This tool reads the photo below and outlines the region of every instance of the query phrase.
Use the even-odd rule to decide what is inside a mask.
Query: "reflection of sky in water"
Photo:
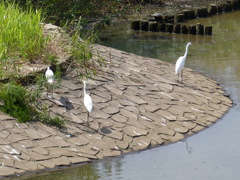
[[[90,165],[69,169],[43,177],[41,179],[55,179],[59,177],[64,177],[64,179],[105,179],[109,180],[122,179],[132,180],[133,179],[143,180],[147,179],[180,180],[223,180],[228,179],[235,180],[239,179],[240,157],[239,148],[240,150],[240,123],[239,119],[240,115],[239,107],[240,95],[240,24],[239,18],[240,12],[238,11],[233,13],[229,13],[211,18],[194,20],[193,23],[199,22],[206,25],[213,25],[213,36],[178,35],[165,33],[135,32],[130,31],[122,27],[115,26],[114,33],[105,31],[104,36],[110,36],[110,40],[104,44],[119,49],[145,56],[157,58],[174,64],[178,57],[184,54],[186,43],[191,41],[193,45],[189,47],[189,55],[186,62],[186,66],[198,71],[202,72],[216,80],[225,88],[237,104],[219,122],[196,135],[190,137],[180,142],[157,148],[116,158]],[[186,150],[186,141],[191,154]]]

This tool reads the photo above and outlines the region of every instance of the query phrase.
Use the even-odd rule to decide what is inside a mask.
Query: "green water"
[[[23,179],[32,179],[37,180],[44,179],[67,179],[71,180],[78,179],[87,179],[85,180],[100,179],[112,180],[119,179],[134,179],[143,180],[148,179],[177,180],[223,180],[228,179],[235,180],[239,179],[240,157],[239,148],[240,150],[240,111],[239,107],[240,97],[240,19],[240,11],[238,11],[204,19],[198,19],[188,23],[196,24],[198,22],[204,24],[213,26],[213,36],[204,36],[180,35],[164,33],[136,32],[129,30],[129,26],[124,24],[116,25],[112,29],[104,31],[102,36],[110,38],[102,44],[126,51],[141,55],[160,59],[168,62],[175,63],[177,58],[184,54],[186,43],[191,41],[193,45],[189,47],[189,55],[186,62],[186,66],[203,73],[218,81],[226,90],[237,105],[232,108],[224,117],[213,126],[180,142],[141,152],[114,158],[78,167],[73,167],[58,171],[52,171],[46,174],[36,174],[32,177],[23,177]]]

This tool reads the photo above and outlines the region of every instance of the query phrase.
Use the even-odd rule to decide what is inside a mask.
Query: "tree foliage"
[[[11,0],[17,3],[23,8],[31,6],[37,9],[43,9],[43,14],[47,21],[53,23],[57,25],[63,25],[67,21],[78,20],[80,16],[81,16],[89,21],[93,19],[99,18],[106,18],[110,16],[116,16],[120,15],[124,12],[128,11],[127,5],[137,4],[154,3],[162,3],[162,0]]]

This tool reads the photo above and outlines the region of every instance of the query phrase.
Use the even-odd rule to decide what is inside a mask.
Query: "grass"
[[[41,22],[41,11],[36,10],[34,11],[30,8],[26,11],[22,11],[17,5],[12,3],[8,3],[2,0],[0,3],[0,60],[4,63],[10,60],[14,62],[19,61],[29,60],[30,61],[38,56],[41,52],[44,46],[45,40],[40,22]]]
[[[27,98],[28,94],[27,90],[23,87],[13,83],[7,83],[9,84],[2,85],[0,91],[0,97],[2,106],[0,108],[2,111],[7,113],[8,114],[12,115],[12,116],[17,118],[18,122],[26,122],[30,120],[34,111],[29,105],[29,99]]]

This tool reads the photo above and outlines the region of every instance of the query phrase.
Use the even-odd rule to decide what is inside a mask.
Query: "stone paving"
[[[61,88],[54,91],[52,100],[44,96],[42,100],[49,106],[51,114],[61,116],[65,118],[66,122],[63,128],[59,129],[47,126],[39,122],[30,122],[23,124],[16,123],[16,120],[8,115],[0,114],[0,177],[2,177],[56,168],[60,166],[68,166],[79,163],[83,163],[107,157],[117,156],[129,152],[142,150],[164,144],[178,141],[182,139],[186,136],[197,132],[209,126],[214,123],[225,114],[232,105],[232,101],[225,94],[224,90],[214,81],[207,77],[188,68],[184,69],[183,83],[181,84],[176,81],[177,77],[174,73],[174,65],[158,60],[143,57],[98,45],[94,46],[107,62],[107,67],[100,71],[98,76],[92,79],[87,81],[87,93],[90,94],[93,100],[93,110],[89,117],[89,124],[86,123],[87,117],[87,112],[83,104],[83,84],[76,75],[76,70],[72,70],[63,79]]]

